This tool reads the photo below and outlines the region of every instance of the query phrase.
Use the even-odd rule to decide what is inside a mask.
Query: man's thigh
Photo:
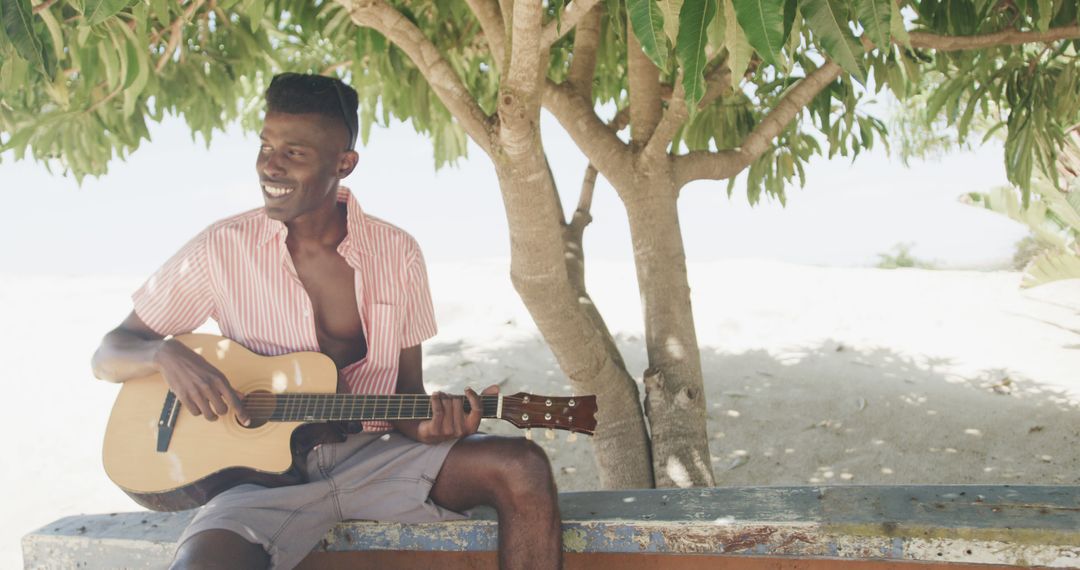
[[[388,432],[354,447],[351,442],[353,438],[337,447],[326,448],[324,452],[335,454],[335,468],[328,474],[339,497],[342,519],[363,519],[410,523],[432,522],[466,518],[460,513],[445,509],[430,500],[431,491],[448,455],[456,445],[453,440],[433,445],[419,443],[398,432]]]
[[[458,441],[449,452],[431,492],[431,498],[438,505],[454,511],[466,510],[479,505],[500,506],[500,502],[512,501],[516,497],[527,495],[531,497],[542,496],[555,500],[556,494],[550,464],[544,451],[539,445],[522,437],[506,437],[482,434],[476,434]]]
[[[264,548],[259,544],[248,541],[238,534],[231,531],[220,529],[213,529],[197,533],[181,544],[177,550],[171,568],[176,569],[184,569],[193,568],[210,569],[214,568],[244,570],[249,569],[264,569],[269,567],[270,557]]]

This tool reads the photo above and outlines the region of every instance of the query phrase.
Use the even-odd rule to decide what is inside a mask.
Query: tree
[[[860,104],[885,87],[901,98],[928,96],[927,117],[954,126],[963,140],[975,116],[997,117],[992,129],[1006,129],[1006,163],[1011,181],[1026,193],[1033,168],[1052,164],[1065,126],[1078,122],[1077,0],[706,0],[497,0],[348,0],[305,2],[294,0],[64,0],[0,0],[4,37],[0,39],[0,131],[6,134],[3,146],[81,176],[102,173],[114,154],[122,158],[147,136],[145,121],[176,112],[205,137],[232,120],[253,127],[261,90],[276,69],[312,70],[343,75],[361,92],[362,135],[394,116],[409,120],[433,141],[438,164],[463,155],[467,135],[489,156],[498,176],[511,233],[511,279],[575,390],[599,395],[600,425],[594,443],[603,485],[607,488],[714,484],[706,438],[704,389],[676,205],[680,190],[693,180],[730,180],[747,170],[747,199],[756,203],[763,192],[784,200],[786,185],[805,178],[804,163],[813,154],[856,155],[887,135],[884,122],[861,111]],[[644,415],[635,383],[585,288],[582,238],[597,172],[612,184],[627,209],[643,309],[649,366],[644,373]],[[567,222],[540,140],[540,108],[552,112],[590,162],[578,208]]]

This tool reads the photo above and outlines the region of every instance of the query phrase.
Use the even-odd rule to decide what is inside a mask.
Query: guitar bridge
[[[157,452],[166,452],[169,446],[180,407],[180,403],[174,393],[169,391],[165,399],[158,423]]]

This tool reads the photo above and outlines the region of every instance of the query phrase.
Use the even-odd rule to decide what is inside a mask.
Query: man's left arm
[[[452,439],[458,439],[477,432],[482,416],[482,408],[479,396],[470,387],[464,393],[470,404],[470,412],[465,414],[462,398],[438,392],[431,395],[432,418],[425,420],[400,420],[391,422],[394,428],[410,438],[423,443],[433,444]],[[420,344],[400,350],[397,385],[397,394],[426,394],[422,377],[422,353]],[[498,393],[498,386],[490,386],[482,392],[486,395]]]

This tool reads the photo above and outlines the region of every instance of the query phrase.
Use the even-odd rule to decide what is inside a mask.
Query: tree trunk
[[[597,433],[592,439],[602,487],[610,489],[653,487],[653,477],[648,435],[636,385],[626,370],[611,338],[590,300],[573,285],[563,250],[563,218],[539,138],[539,131],[533,131],[534,140],[506,146],[504,154],[495,161],[508,220],[511,242],[511,280],[562,369],[570,377],[575,393],[596,394],[599,405]]]
[[[644,373],[646,395],[645,410],[650,425],[654,473],[657,487],[711,486],[715,484],[708,445],[703,377],[691,306],[687,271],[676,202],[677,194],[671,173],[666,169],[657,174],[637,176],[637,188],[620,190],[628,215],[639,287],[643,306],[649,367]]]

